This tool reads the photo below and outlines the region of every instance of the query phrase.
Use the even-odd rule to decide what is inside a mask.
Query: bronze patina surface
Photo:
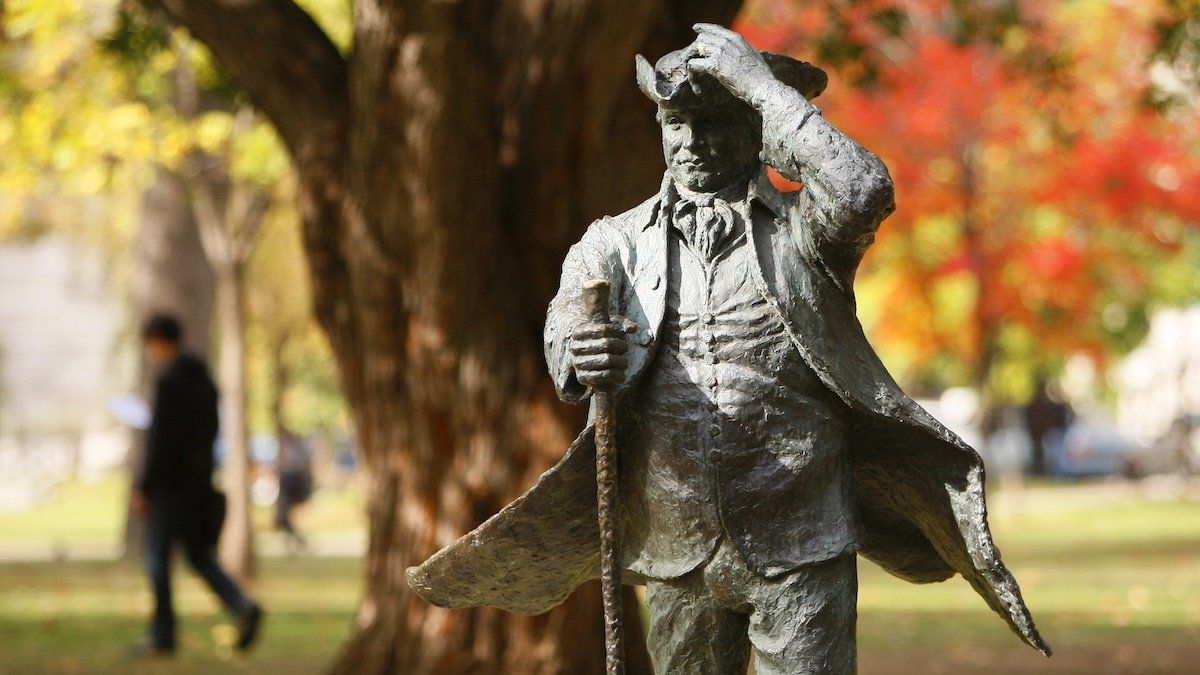
[[[659,673],[742,673],[753,650],[757,673],[839,673],[854,672],[855,553],[908,581],[927,584],[960,574],[1026,643],[1049,654],[987,528],[983,464],[976,452],[903,393],[875,355],[856,317],[852,279],[880,224],[894,208],[892,182],[882,162],[827,122],[811,102],[827,84],[821,69],[789,58],[755,51],[735,32],[699,24],[696,42],[651,64],[638,57],[638,85],[657,105],[668,169],[656,194],[629,212],[595,221],[565,260],[559,293],[549,307],[544,343],[550,372],[562,399],[582,403],[596,390],[614,390],[622,566],[625,583],[646,584],[650,613],[650,653]],[[594,428],[589,423],[561,461],[521,498],[408,573],[409,585],[429,602],[446,607],[493,606],[521,613],[541,613],[562,602],[577,585],[599,574]],[[610,320],[595,322],[582,305],[583,286],[599,278],[611,284]],[[764,164],[804,187],[783,195],[766,178]]]

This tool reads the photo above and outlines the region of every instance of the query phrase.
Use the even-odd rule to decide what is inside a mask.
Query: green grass
[[[110,473],[95,481],[74,480],[64,482],[54,487],[51,498],[27,511],[15,512],[0,512],[0,545],[7,541],[105,539],[117,540],[123,532],[128,494],[128,480],[123,473]],[[353,481],[347,488],[336,490],[318,490],[309,502],[299,507],[297,517],[301,528],[307,532],[338,532],[362,528],[362,491]],[[255,525],[261,530],[270,530],[275,510],[271,507],[256,507],[253,514]]]
[[[125,508],[128,492],[128,482],[115,473],[94,481],[71,481],[56,486],[49,500],[23,512],[0,512],[0,542],[8,540],[116,538],[120,536],[124,525]]]
[[[1057,653],[1048,660],[1022,644],[958,576],[941,584],[913,585],[894,579],[869,563],[861,563],[859,636],[862,672],[1072,673],[1193,673],[1200,658],[1200,503],[1179,501],[1149,502],[1116,490],[1110,503],[1103,488],[1031,490],[1018,514],[1008,514],[993,507],[992,521],[995,538],[1019,582],[1041,632]]]
[[[236,632],[207,589],[180,564],[176,565],[175,601],[180,617],[180,654],[175,660],[132,663],[126,649],[143,637],[151,603],[148,584],[136,568],[116,563],[67,563],[6,565],[0,568],[0,673],[286,673],[290,675],[321,672],[349,632],[360,578],[358,562],[350,559],[264,559],[254,593],[268,609],[262,640],[250,656],[234,655],[229,647]]]
[[[993,500],[992,525],[1006,560],[1021,583],[1040,630],[1057,652],[1047,660],[1019,642],[959,577],[940,584],[916,586],[896,580],[869,563],[861,563],[859,641],[861,673],[1194,673],[1200,660],[1200,503],[1175,500],[1152,502],[1123,487],[1084,487],[1029,489],[1016,502],[1003,493]],[[183,651],[175,662],[133,670],[122,649],[142,636],[151,598],[139,569],[114,563],[0,564],[0,673],[302,673],[321,672],[348,633],[359,592],[361,562],[353,559],[264,559],[256,592],[270,611],[262,645],[250,657],[231,657],[228,652],[229,629],[212,598],[180,563],[177,572]],[[330,528],[358,506],[353,495],[322,517]],[[3,532],[27,532],[33,527],[8,524]]]

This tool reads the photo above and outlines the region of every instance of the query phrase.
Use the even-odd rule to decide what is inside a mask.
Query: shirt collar
[[[777,218],[786,216],[786,205],[783,197],[771,183],[764,166],[748,182],[745,203],[757,203],[763,205]],[[680,190],[668,173],[664,175],[660,189],[657,206],[657,216],[649,219],[642,227],[643,230],[662,222],[672,214],[675,202],[680,198]]]

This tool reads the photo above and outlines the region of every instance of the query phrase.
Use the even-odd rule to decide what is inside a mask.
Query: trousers
[[[155,647],[171,648],[175,646],[175,614],[173,610],[170,567],[173,543],[182,543],[186,559],[190,565],[220,599],[227,610],[235,616],[241,616],[254,605],[218,564],[211,544],[202,542],[191,522],[194,518],[179,501],[167,498],[151,499],[146,534],[146,567],[154,592],[155,607],[150,626],[150,638]]]
[[[649,609],[649,651],[657,675],[741,675],[745,672],[753,649],[756,675],[849,674],[856,670],[856,623],[857,583],[856,558],[852,553],[802,567],[775,578],[762,578],[751,571],[726,538],[706,564],[675,580],[646,580],[646,596]]]

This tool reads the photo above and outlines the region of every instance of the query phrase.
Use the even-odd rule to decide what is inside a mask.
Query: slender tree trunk
[[[250,492],[250,465],[246,408],[245,321],[243,298],[243,266],[239,263],[228,263],[217,268],[217,300],[216,305],[219,340],[218,384],[220,389],[221,431],[223,450],[223,474],[227,505],[227,514],[220,542],[220,558],[225,569],[236,578],[243,581],[253,576],[255,571]]]
[[[600,673],[603,662],[599,590],[591,584],[546,616],[522,617],[489,609],[446,611],[422,603],[404,583],[404,570],[475,526],[525,489],[564,452],[583,422],[584,411],[558,403],[542,364],[540,331],[564,253],[592,218],[627,209],[656,191],[662,174],[661,146],[653,108],[634,85],[633,55],[640,50],[652,59],[690,42],[695,21],[729,22],[741,2],[734,0],[500,0],[485,2],[413,2],[405,0],[359,0],[354,3],[354,47],[344,58],[312,20],[288,0],[157,0],[211,49],[221,65],[276,125],[296,163],[316,312],[336,354],[368,479],[369,542],[363,599],[352,638],[333,670],[340,673]],[[643,649],[631,640],[630,673],[650,672]],[[630,637],[640,634],[632,611]]]

